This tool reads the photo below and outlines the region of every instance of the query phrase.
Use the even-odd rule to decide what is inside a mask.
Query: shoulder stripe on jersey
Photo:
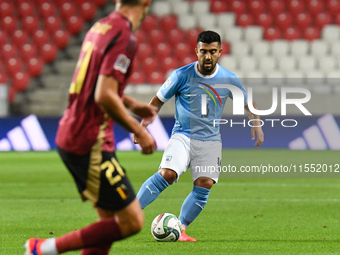
[[[105,56],[107,52],[113,47],[120,36],[122,32],[121,29],[116,36],[110,41],[112,42],[110,42],[105,50],[104,54]]]

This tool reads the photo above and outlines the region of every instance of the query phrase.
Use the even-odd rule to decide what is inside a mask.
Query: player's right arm
[[[136,138],[138,139],[139,143],[142,148],[142,153],[147,154],[151,154],[156,148],[156,144],[154,139],[149,132],[145,129],[145,127],[140,125],[138,121],[130,115],[118,93],[119,83],[113,76],[103,75],[99,75],[96,86],[94,97],[96,103],[115,121],[121,125],[130,132],[134,133]]]

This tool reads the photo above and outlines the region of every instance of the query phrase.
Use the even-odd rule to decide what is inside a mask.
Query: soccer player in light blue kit
[[[183,203],[179,217],[183,228],[179,241],[196,241],[196,239],[188,236],[185,232],[186,227],[194,221],[206,204],[212,185],[218,181],[219,171],[211,171],[221,165],[221,154],[222,146],[219,125],[214,125],[214,119],[221,119],[223,107],[228,97],[233,98],[231,91],[226,88],[218,88],[217,84],[227,84],[235,86],[243,92],[244,98],[244,108],[248,116],[252,121],[254,126],[251,131],[252,139],[257,135],[256,147],[260,146],[264,139],[259,116],[250,112],[247,103],[247,93],[237,76],[217,64],[218,59],[222,53],[220,35],[212,31],[204,31],[198,35],[196,52],[198,61],[175,70],[165,82],[150,103],[160,109],[164,103],[174,96],[176,109],[175,122],[170,140],[164,152],[158,172],[145,181],[137,195],[143,209],[158,197],[161,192],[174,182],[190,167],[194,187]],[[151,121],[142,120],[141,125],[147,126]],[[258,109],[257,104],[253,102],[254,109]]]

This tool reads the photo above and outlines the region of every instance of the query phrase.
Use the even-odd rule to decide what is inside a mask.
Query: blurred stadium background
[[[340,109],[339,105],[340,85],[340,0],[153,0],[150,12],[136,33],[139,43],[139,48],[130,82],[125,92],[144,101],[149,101],[172,70],[196,60],[194,50],[198,33],[207,29],[217,31],[222,37],[223,54],[218,62],[224,67],[236,73],[242,80],[245,86],[253,86],[254,98],[261,109],[269,109],[272,102],[272,87],[305,87],[312,93],[312,99],[305,106],[314,116],[305,118],[297,107],[288,106],[288,116],[280,116],[280,105],[271,118],[286,119],[293,118],[298,120],[299,125],[295,128],[285,129],[280,125],[274,128],[265,127],[266,139],[264,146],[271,147],[298,149],[340,149]],[[110,0],[0,0],[0,117],[0,150],[43,150],[55,147],[54,136],[57,122],[67,105],[68,89],[80,50],[80,46],[85,33],[95,21],[111,12],[114,8],[114,2]],[[172,100],[160,111],[161,121],[155,123],[154,131],[162,134],[158,139],[159,144],[165,144],[173,122],[174,109]],[[128,135],[118,127],[117,134],[121,149],[134,149]],[[252,147],[252,142],[230,140],[225,147]],[[241,136],[243,131],[230,131],[226,125],[221,131],[237,138]],[[228,102],[223,115],[231,117],[231,102]]]

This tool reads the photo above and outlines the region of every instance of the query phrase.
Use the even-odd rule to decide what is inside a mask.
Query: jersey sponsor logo
[[[114,69],[119,71],[125,74],[126,73],[131,62],[131,61],[126,55],[122,54],[120,54],[117,58],[115,62],[113,67]]]
[[[171,161],[172,157],[173,156],[166,156],[165,162],[167,163]]]

